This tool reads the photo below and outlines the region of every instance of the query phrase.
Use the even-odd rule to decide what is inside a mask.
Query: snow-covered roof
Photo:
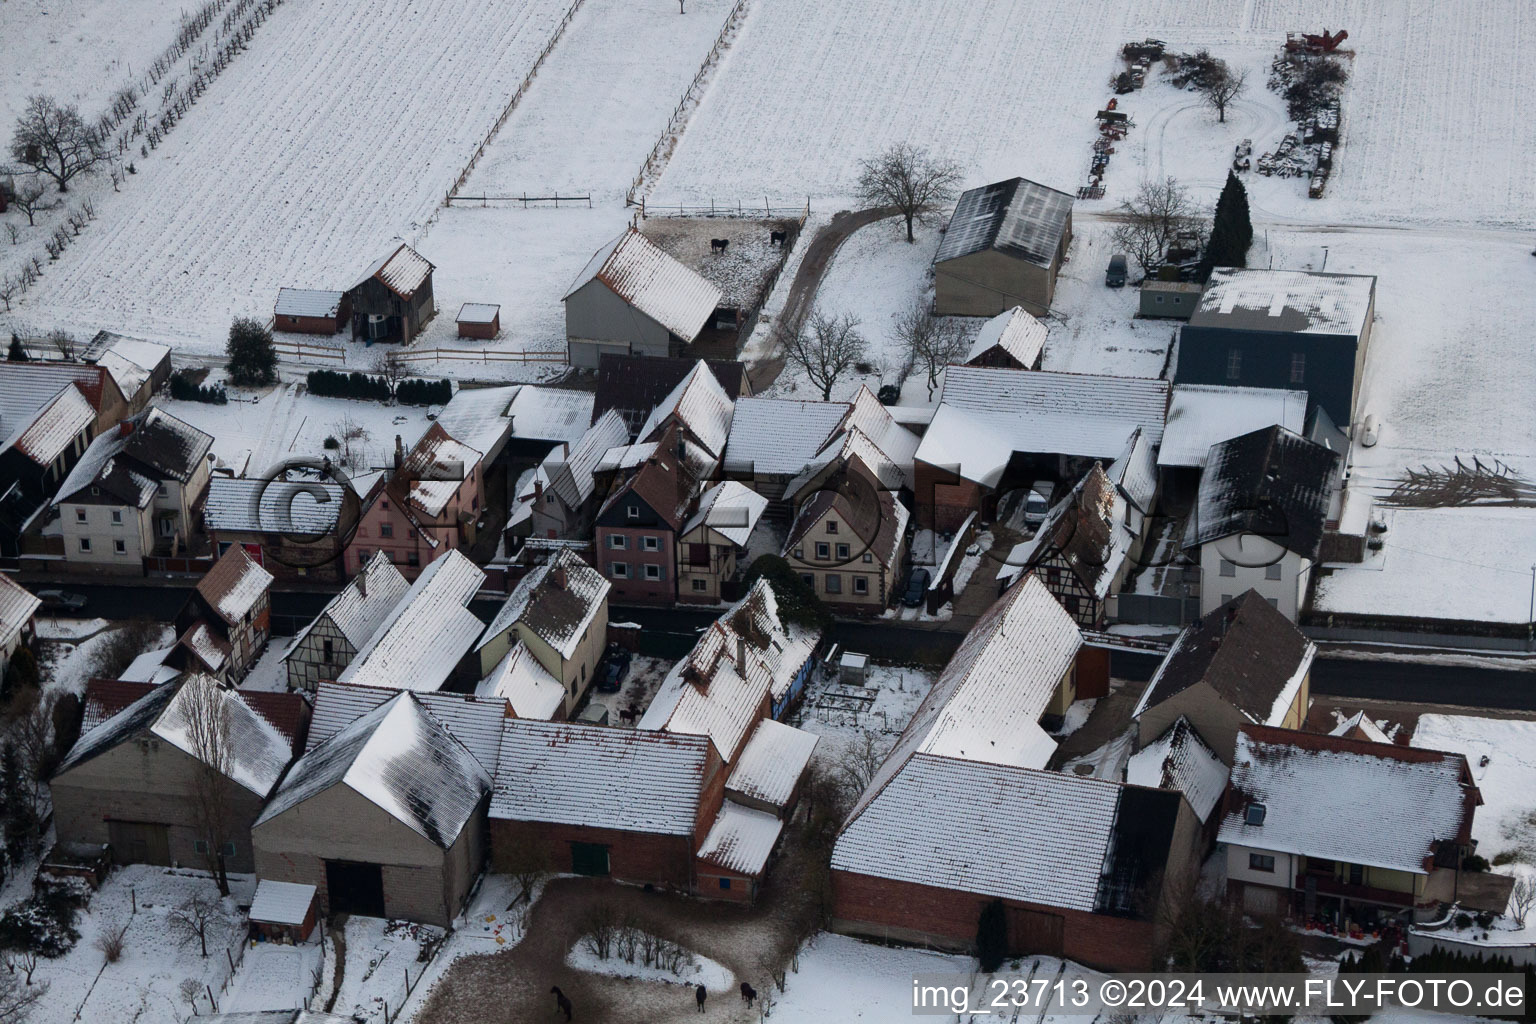
[[[687,657],[675,664],[639,722],[639,729],[708,735],[723,759],[732,764],[750,730],[759,719],[766,698],[782,699],[820,642],[820,633],[797,625],[785,626],[779,619],[777,598],[767,578],[760,578],[743,599],[707,629]]]
[[[180,669],[165,665],[166,658],[176,648],[168,647],[145,652],[135,657],[128,667],[121,672],[118,679],[125,682],[147,683],[157,685],[173,678],[180,674]]]
[[[141,508],[157,489],[159,481],[187,482],[205,459],[213,442],[212,436],[157,408],[151,408],[99,435],[93,440],[60,487],[54,503],[64,502],[88,486],[95,486]]]
[[[1031,574],[1010,588],[977,621],[926,696],[855,807],[862,807],[901,770],[904,762],[920,753],[1027,768],[1043,768],[1057,747],[1038,722],[1083,642],[1077,625],[1038,578]]]
[[[842,431],[862,434],[884,457],[901,470],[911,486],[914,459],[921,438],[896,420],[890,408],[881,403],[867,386],[861,386],[841,427]],[[827,451],[834,447],[836,441],[829,441],[823,450]]]
[[[1087,911],[1095,910],[1103,865],[1109,857],[1122,787],[1112,782],[1020,767],[918,753],[849,818],[834,847],[832,869],[1050,906]]]
[[[1298,434],[1305,429],[1307,392],[1241,387],[1175,384],[1157,462],[1161,466],[1204,467],[1211,447],[1216,444],[1273,425],[1279,425]]]
[[[589,391],[523,384],[511,400],[512,436],[522,439],[575,442],[583,435],[591,422],[595,396]],[[461,436],[445,423],[456,438]]]
[[[466,747],[428,713],[415,693],[401,692],[311,749],[296,763],[255,823],[254,828],[341,783],[441,848],[450,848],[492,784],[489,776]]]
[[[1191,327],[1294,334],[1347,335],[1358,336],[1366,331],[1373,306],[1376,277],[1367,275],[1350,275],[1287,270],[1219,268],[1213,271],[1196,309],[1188,321]]]
[[[569,508],[577,509],[592,496],[595,486],[593,472],[610,449],[624,445],[630,435],[621,415],[615,410],[609,410],[596,420],[573,446],[557,445],[541,464],[549,486]]]
[[[940,404],[916,452],[917,459],[932,466],[955,468],[963,478],[994,487],[1015,451],[1112,459],[1121,454],[1131,433],[1139,427],[1153,446],[1161,442],[1170,384],[1162,380],[963,366],[948,367]]]
[[[1357,737],[1377,743],[1391,743],[1391,739],[1362,709],[1353,715],[1343,719],[1330,731],[1329,736],[1348,737],[1357,731],[1362,735]]]
[[[511,406],[523,388],[519,385],[482,388],[460,387],[444,406],[436,421],[450,436],[474,449],[489,461],[498,452],[512,431],[513,421]]]
[[[421,707],[467,749],[487,773],[494,773],[501,737],[501,720],[506,717],[506,703],[493,697],[437,691],[419,691],[414,693]],[[317,688],[306,749],[310,751],[399,694],[399,689],[322,681]]]
[[[1196,508],[1187,525],[1183,544],[1188,548],[1240,534],[1255,534],[1303,557],[1315,559],[1319,554],[1328,516],[1333,480],[1340,456],[1283,427],[1271,426],[1213,445],[1199,485]]]
[[[1143,692],[1133,717],[1203,681],[1252,723],[1278,726],[1293,702],[1318,650],[1288,619],[1254,591],[1250,589],[1185,628],[1176,639]]]
[[[456,323],[485,324],[491,324],[499,317],[500,304],[472,303],[467,302],[462,304],[456,318]]]
[[[259,879],[248,914],[249,920],[255,923],[286,925],[302,925],[314,904],[317,885],[279,881],[269,878]]]
[[[302,479],[269,481],[257,478],[237,478],[214,474],[210,479],[204,506],[204,521],[208,530],[247,533],[287,534],[316,538],[329,534],[337,524],[348,493],[342,485],[328,480]]]
[[[565,693],[563,685],[541,665],[522,641],[518,640],[476,688],[476,695],[485,698],[498,698],[509,703],[515,716],[523,719],[552,720],[564,705]]]
[[[1220,801],[1227,785],[1228,769],[1219,756],[1202,740],[1186,718],[1181,715],[1164,733],[1129,759],[1126,766],[1126,781],[1134,785],[1176,790],[1182,793],[1201,822],[1206,822]]]
[[[342,682],[425,691],[439,689],[482,630],[481,621],[466,608],[485,580],[484,572],[458,550],[451,550],[425,567],[400,602],[392,609],[382,625],[338,678]]]
[[[829,515],[834,514],[849,527],[852,536],[844,535],[854,557],[868,554],[889,572],[896,569],[910,515],[906,507],[892,491],[879,489],[857,469],[863,460],[858,460],[821,483],[799,509],[787,535],[783,549],[786,554],[805,547],[807,537],[821,537],[823,532],[817,528]]]
[[[699,736],[506,718],[490,811],[494,819],[559,823],[655,834],[691,835],[694,831],[708,753],[708,740]]]
[[[1464,755],[1249,725],[1238,732],[1231,778],[1231,795],[1219,834],[1219,842],[1424,875],[1439,842],[1469,842],[1474,810],[1481,800]],[[1261,824],[1248,823],[1261,813],[1248,811],[1256,804],[1263,807]]]
[[[133,393],[122,386],[122,382],[113,366],[131,367],[145,375],[145,379],[163,365],[167,365],[172,351],[171,346],[146,340],[104,332],[92,341],[109,340],[108,346],[97,360],[98,364],[107,367],[126,398]],[[111,364],[106,360],[109,355],[113,357]]]
[[[375,634],[408,591],[410,585],[382,550],[374,554],[360,571],[294,639],[294,650],[321,619],[328,619],[355,650],[361,650]]]
[[[96,360],[97,364],[107,370],[120,390],[125,396],[134,397],[152,377],[154,366],[142,366],[116,350],[110,349],[101,354]],[[151,344],[144,341],[145,346]]]
[[[99,405],[107,371],[101,367],[80,363],[0,362],[0,426],[1,450],[17,445],[39,417],[58,401],[65,390],[72,390],[86,399],[93,410]],[[71,414],[78,415],[79,405],[66,398]],[[90,424],[82,420],[80,430]]]
[[[338,316],[344,293],[338,290],[305,289],[280,287],[274,310],[276,316],[328,318],[333,319]]]
[[[41,603],[40,599],[14,581],[6,574],[0,572],[0,647],[9,647],[19,636],[33,618]]]
[[[726,784],[726,789],[743,797],[782,808],[788,804],[819,742],[818,736],[767,718],[760,722],[738,758]]]
[[[69,386],[60,390],[37,414],[31,421],[22,427],[11,442],[11,446],[22,452],[39,465],[48,466],[70,446],[78,436],[89,428],[96,418],[95,409],[78,388]]]
[[[611,589],[611,583],[570,549],[561,549],[547,562],[534,568],[520,580],[482,635],[476,647],[481,648],[520,622],[557,652],[564,659],[570,659],[606,600]]]
[[[176,646],[189,652],[209,672],[221,672],[232,653],[232,645],[226,636],[214,632],[207,620],[198,617],[183,633],[178,639]]]
[[[754,397],[737,399],[726,448],[725,467],[733,474],[754,474],[781,476],[797,474],[808,465],[836,431],[850,409],[849,403]]]
[[[406,456],[396,477],[397,481],[408,484],[410,501],[429,516],[438,517],[480,462],[482,453],[450,436],[440,423],[434,423]]]
[[[1073,196],[1020,177],[1015,178],[968,190],[960,196],[934,260],[939,263],[991,249],[1048,268],[1059,251],[1063,234],[1068,230],[1072,210]]]
[[[268,591],[274,577],[252,559],[240,545],[232,545],[199,581],[195,588],[212,609],[230,624],[237,624],[248,614]]]
[[[1017,545],[1010,553],[1000,579],[1013,579],[1049,558],[1059,558],[1096,600],[1104,600],[1109,594],[1137,536],[1129,524],[1130,503],[1096,461],[1091,468],[1064,498],[1048,511],[1046,518],[1033,537]]]
[[[1139,532],[1141,519],[1151,511],[1157,488],[1157,470],[1153,446],[1144,432],[1137,430],[1128,441],[1125,451],[1105,469],[1109,479],[1132,506],[1129,520],[1134,530]]]
[[[745,547],[769,501],[737,481],[727,481],[710,488],[700,499],[697,512],[684,526],[679,536],[685,536],[704,526],[720,534],[739,547]]]
[[[609,472],[636,468],[652,458],[656,453],[658,446],[654,441],[627,445],[614,446],[606,452],[594,468],[594,472]]]
[[[727,871],[756,877],[763,872],[784,825],[783,820],[776,814],[743,806],[726,799],[696,856],[701,862]]]
[[[639,433],[638,439],[642,441],[656,441],[663,426],[669,419],[674,419],[717,461],[724,453],[731,426],[734,404],[704,360],[699,360],[688,374],[663,401],[654,407]]]
[[[393,293],[403,299],[409,299],[429,278],[434,266],[408,245],[401,243],[398,248],[371,266],[353,288],[372,278],[377,280]]]
[[[594,279],[676,336],[690,342],[696,337],[720,303],[722,296],[720,289],[661,249],[634,228],[629,228],[596,252],[563,296],[565,302]]]
[[[1020,306],[1016,306],[989,319],[981,328],[966,355],[965,362],[970,363],[996,347],[1014,359],[1025,369],[1032,368],[1041,355],[1048,332],[1047,326]]]

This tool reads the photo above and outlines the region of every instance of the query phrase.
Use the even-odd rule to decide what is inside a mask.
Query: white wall
[[[1289,854],[1233,844],[1227,844],[1227,876],[1230,881],[1253,882],[1288,889],[1293,887],[1296,874],[1295,856]],[[1255,853],[1273,856],[1275,860],[1275,870],[1271,872],[1256,871],[1249,867],[1249,855]]]
[[[76,564],[106,567],[127,572],[142,572],[142,559],[153,546],[149,509],[139,510],[130,507],[64,503],[59,506],[61,515],[60,523],[66,561]],[[90,551],[81,551],[80,538],[90,539]],[[121,523],[114,523],[111,516],[114,511],[121,513]],[[124,550],[118,553],[115,541],[123,540]],[[85,523],[80,522],[78,512],[85,512]]]
[[[1204,544],[1201,549],[1201,614],[1206,615],[1229,599],[1252,589],[1268,600],[1291,622],[1296,622],[1310,572],[1312,561],[1283,548],[1271,540],[1252,534],[1241,534]],[[1281,577],[1277,580],[1268,579],[1269,564],[1278,564]],[[1221,572],[1223,559],[1232,564],[1232,575],[1224,576]]]

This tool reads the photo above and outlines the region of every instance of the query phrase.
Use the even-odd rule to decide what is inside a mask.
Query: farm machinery
[[[1288,32],[1285,47],[1285,52],[1295,54],[1320,55],[1334,53],[1348,36],[1347,30],[1340,30],[1336,33],[1331,33],[1326,29],[1320,34]]]

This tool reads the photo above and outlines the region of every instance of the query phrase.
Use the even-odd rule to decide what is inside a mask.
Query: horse
[[[564,1014],[564,1018],[566,1022],[572,1021],[573,1011],[572,1002],[561,990],[558,986],[553,986],[550,991],[555,996],[557,1012]]]
[[[628,707],[619,710],[619,717],[622,722],[629,723],[633,723],[639,717],[639,713],[637,709],[633,707]]]
[[[728,247],[729,239],[711,238],[711,246],[712,252],[719,253],[724,253]]]
[[[787,243],[787,230],[772,230],[770,233],[770,247],[777,245],[781,247]]]
[[[748,982],[743,981],[740,986],[741,997],[750,1010],[757,995],[755,990]]]
[[[707,995],[707,991],[704,985],[698,984],[695,989],[695,995],[697,1007],[697,1011],[701,1013],[705,1012],[705,1004]]]

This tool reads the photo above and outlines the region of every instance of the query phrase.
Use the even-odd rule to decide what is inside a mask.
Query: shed
[[[394,342],[410,344],[436,313],[432,281],[433,264],[403,242],[395,250],[371,266],[357,283],[347,291],[346,298],[351,304],[352,336],[369,342]]]
[[[284,941],[296,944],[307,941],[316,924],[318,903],[317,885],[262,879],[258,883],[248,916],[252,937],[259,937],[269,941]]]
[[[350,317],[351,305],[346,293],[336,290],[301,289],[283,287],[279,291],[274,310],[274,330],[287,332],[332,335],[342,330]]]
[[[970,190],[961,195],[934,259],[935,281],[934,311],[939,315],[995,316],[1017,305],[1040,317],[1052,306],[1056,278],[1071,239],[1072,195],[1017,177]]]
[[[850,652],[844,652],[839,661],[839,681],[844,684],[863,685],[867,675],[868,655]]]
[[[1139,313],[1144,317],[1188,319],[1198,306],[1203,286],[1195,282],[1163,281],[1148,278],[1140,288]]]
[[[464,303],[461,307],[456,320],[459,337],[490,340],[495,338],[500,332],[499,314],[500,304]]]

